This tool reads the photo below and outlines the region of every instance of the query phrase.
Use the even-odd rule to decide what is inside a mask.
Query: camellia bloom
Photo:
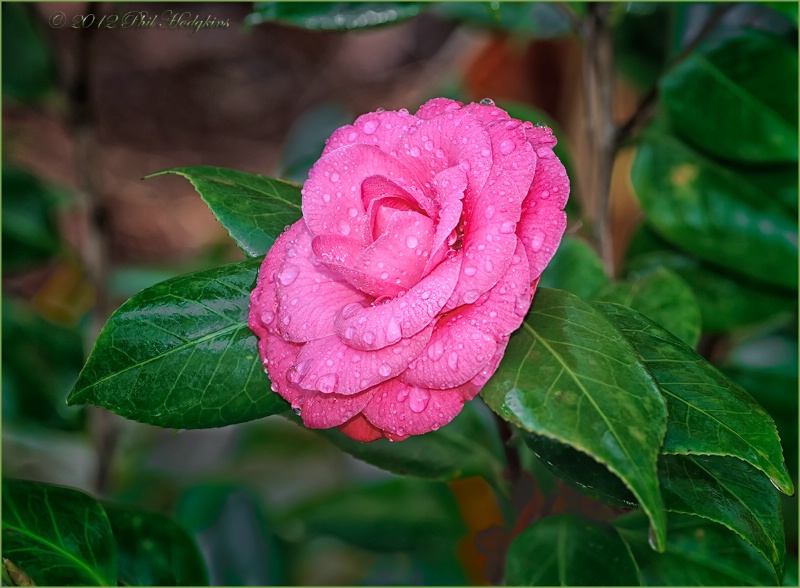
[[[370,441],[383,437],[398,440],[435,430],[451,421],[496,371],[511,333],[519,327],[530,306],[538,278],[558,246],[566,226],[565,206],[570,188],[565,169],[552,150],[556,142],[550,129],[514,119],[489,101],[465,106],[448,99],[433,99],[411,116],[406,110],[366,114],[332,134],[323,153],[310,172],[302,192],[303,217],[279,237],[263,262],[251,301],[249,327],[259,336],[259,350],[275,391],[289,402],[308,428],[338,427],[355,440]]]

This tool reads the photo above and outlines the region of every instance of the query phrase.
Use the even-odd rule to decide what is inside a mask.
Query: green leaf
[[[672,39],[675,35],[677,16],[676,4],[664,3],[636,2],[638,3],[617,4],[615,8],[621,13],[614,16],[618,19],[613,27],[614,57],[614,64],[626,77],[643,90],[648,90],[656,84],[667,63]]]
[[[300,185],[251,173],[216,167],[199,166],[175,168],[149,175],[145,179],[167,174],[176,174],[188,179],[201,197],[245,254],[251,257],[264,256],[285,227],[294,223],[301,217],[301,204]]]
[[[76,490],[27,481],[4,479],[2,485],[2,555],[15,563],[38,585],[73,585],[116,586],[117,565],[111,526],[100,504],[88,495]]]
[[[666,407],[655,383],[639,357],[623,337],[601,313],[575,296],[564,291],[542,288],[537,291],[530,311],[520,329],[513,334],[498,371],[482,390],[483,399],[501,417],[527,431],[555,439],[589,455],[606,466],[625,483],[648,514],[655,530],[658,544],[663,546],[665,533],[663,504],[658,488],[656,461],[666,428]]]
[[[630,491],[619,478],[610,472],[606,467],[594,460],[588,455],[574,449],[568,445],[553,440],[543,436],[526,433],[522,434],[524,442],[549,469],[567,483],[581,492],[597,500],[617,506],[626,507],[637,507],[638,503]]]
[[[491,483],[501,480],[505,462],[497,440],[497,435],[491,431],[478,415],[473,402],[466,404],[459,415],[448,425],[420,436],[413,436],[397,444],[383,439],[368,443],[359,443],[335,429],[313,430],[339,448],[361,460],[396,474],[415,476],[440,481],[449,481],[481,474]]]
[[[592,296],[593,300],[616,303],[632,308],[665,328],[691,347],[695,347],[699,339],[701,321],[700,310],[690,287],[675,273],[666,269],[660,268],[648,275],[635,280],[616,282],[607,286]]]
[[[289,558],[280,541],[272,531],[259,502],[252,492],[246,488],[227,483],[209,483],[189,488],[179,499],[176,508],[176,514],[179,521],[195,538],[202,549],[208,565],[211,584],[217,586],[278,586],[291,584],[288,574]]]
[[[56,85],[56,68],[45,34],[32,17],[35,11],[21,4],[2,5],[2,30],[3,46],[2,69],[3,73],[2,84],[2,95],[25,102],[36,100]]]
[[[732,275],[682,253],[663,250],[636,256],[628,264],[631,277],[644,277],[663,267],[673,270],[690,286],[696,298],[702,318],[702,330],[710,333],[726,331],[761,322],[778,314],[791,312],[797,305],[797,298],[768,289],[752,283],[746,277]]]
[[[779,497],[767,479],[751,466],[735,458],[710,456],[663,455],[659,462],[664,500],[668,511],[699,516],[721,524],[739,535],[757,549],[772,565],[777,581],[783,577],[784,558],[786,550]]]
[[[569,236],[565,236],[552,259],[542,274],[539,283],[539,287],[556,288],[567,291],[584,299],[588,299],[610,282],[599,258],[588,244],[576,238]]]
[[[741,168],[738,171],[745,179],[749,183],[755,186],[765,195],[784,205],[791,215],[796,217],[798,213],[798,165],[790,165],[764,166]]]
[[[631,175],[634,188],[648,221],[658,233],[670,242],[700,258],[768,284],[797,288],[798,228],[797,217],[733,170],[702,156],[679,141],[665,134],[646,131],[639,146]]]
[[[768,562],[751,546],[735,534],[721,526],[693,516],[670,514],[669,520],[667,549],[664,553],[657,553],[648,546],[648,521],[639,513],[632,513],[617,520],[613,523],[629,546],[638,565],[644,585],[655,586],[691,586],[774,585],[774,576]]]
[[[225,426],[283,412],[289,406],[271,390],[258,354],[256,337],[247,327],[249,296],[261,259],[252,259],[174,278],[142,291],[122,305],[111,317],[103,329],[68,399],[68,404],[91,404],[106,408],[126,418],[159,426],[188,429]]]
[[[248,15],[246,22],[253,25],[271,21],[275,21],[314,30],[343,30],[360,29],[391,24],[412,18],[420,13],[423,7],[421,2],[309,2],[297,3],[275,2],[255,2],[254,12]]]
[[[453,549],[457,539],[466,533],[455,498],[446,485],[408,478],[404,479],[393,479],[368,486],[347,488],[317,497],[294,508],[285,515],[285,522],[300,521],[310,535],[329,535],[365,549],[377,551],[416,551],[427,552],[445,549]]]
[[[512,586],[620,586],[640,585],[638,568],[626,544],[615,529],[607,523],[596,522],[573,515],[558,515],[544,518],[530,526],[517,536],[509,547],[505,565],[505,585]]]
[[[193,541],[186,531],[171,520],[161,515],[108,504],[104,504],[116,542],[118,560],[119,578],[125,585],[142,586],[185,586],[208,585],[208,579],[204,563]]]
[[[751,396],[673,335],[633,310],[614,304],[601,302],[594,305],[606,315],[636,350],[657,384],[666,401],[669,417],[663,452],[669,454],[715,455],[738,457],[765,473],[779,489],[788,494],[793,494],[793,484],[783,462],[780,441],[772,419]]]
[[[684,138],[696,146],[718,157],[746,163],[765,162],[796,162],[798,158],[798,63],[797,50],[781,38],[752,30],[695,52],[669,72],[661,81],[662,102],[673,125]]]
[[[797,4],[793,2],[777,1],[763,3],[783,15],[793,23],[796,28],[798,24],[798,8]]]
[[[572,27],[567,11],[570,9],[546,2],[505,2],[442,2],[436,6],[435,11],[443,17],[481,27],[509,32],[525,38],[550,38],[570,34]]]
[[[60,251],[60,241],[54,220],[53,206],[55,198],[53,190],[40,181],[37,177],[25,171],[3,164],[2,173],[3,211],[2,218],[2,260],[5,271],[23,267],[33,263],[45,261]]]

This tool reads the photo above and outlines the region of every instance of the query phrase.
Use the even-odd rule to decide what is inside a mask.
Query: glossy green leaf
[[[636,2],[638,3],[616,4],[615,25],[612,29],[614,46],[614,66],[642,90],[648,90],[656,84],[666,65],[675,33],[677,17],[676,3]]]
[[[556,288],[567,291],[584,299],[590,298],[609,283],[608,277],[599,258],[589,245],[583,241],[571,236],[565,236],[552,259],[542,274],[538,287]]]
[[[300,521],[310,536],[323,535],[332,536],[365,549],[379,551],[429,551],[453,548],[457,539],[466,533],[454,496],[446,485],[409,478],[400,478],[361,487],[348,488],[320,496],[285,513],[285,521]]]
[[[76,490],[27,481],[4,479],[2,486],[2,556],[14,562],[38,585],[70,585],[117,586],[116,557],[111,527],[104,511],[98,502],[88,495]]]
[[[700,258],[768,284],[792,288],[797,288],[798,224],[796,216],[733,170],[704,157],[676,139],[662,133],[648,132],[643,137],[638,149],[631,175],[634,188],[648,221],[660,235],[672,243]]]
[[[249,297],[261,260],[252,259],[174,278],[142,291],[122,305],[111,317],[101,332],[73,390],[68,398],[69,404],[90,404],[106,408],[126,418],[164,427],[183,428],[202,428],[223,426],[255,419],[284,411],[289,407],[279,396],[271,392],[258,352],[256,337],[247,326]]]
[[[760,162],[796,162],[798,158],[798,64],[797,49],[781,38],[752,30],[697,51],[671,70],[661,81],[662,102],[673,125],[684,138],[696,146],[718,157],[747,163]]]
[[[275,21],[314,30],[346,30],[367,28],[400,22],[418,15],[424,6],[419,2],[307,2],[297,3],[275,2],[255,2],[254,11],[247,18],[247,24],[258,24],[264,22]]]
[[[741,168],[737,170],[745,179],[749,183],[760,189],[764,195],[782,204],[795,217],[798,212],[798,166],[794,164],[783,165],[763,166]]]
[[[629,549],[616,530],[609,524],[587,520],[575,515],[558,515],[544,518],[534,523],[517,536],[509,547],[505,565],[505,584],[509,586],[621,586],[640,585],[638,569]]]
[[[669,454],[715,455],[738,457],[762,471],[785,493],[793,494],[793,484],[784,464],[779,438],[772,419],[751,396],[673,335],[641,315],[623,306],[602,302],[594,304],[631,343],[654,378],[666,401],[669,417],[663,452]]]
[[[60,239],[56,228],[54,206],[55,196],[52,189],[35,176],[25,171],[3,164],[2,173],[3,211],[2,218],[2,255],[3,267],[5,271],[21,268],[30,264],[44,261],[53,256],[60,250]]]
[[[731,457],[684,455],[663,455],[659,461],[660,476],[662,483],[662,491],[667,509],[673,512],[695,515],[717,522],[738,534],[756,548],[772,564],[776,579],[782,578],[786,550],[779,497],[767,478],[750,465]]]
[[[505,463],[496,433],[492,432],[476,413],[473,402],[465,405],[460,414],[448,425],[420,436],[412,436],[397,444],[384,439],[368,443],[360,443],[346,436],[336,429],[314,430],[319,434],[344,451],[361,460],[399,475],[408,475],[440,481],[449,481],[481,474],[490,482],[500,480]]]
[[[638,503],[630,491],[619,478],[610,472],[606,467],[594,460],[586,454],[578,451],[567,445],[542,436],[523,432],[523,441],[549,469],[563,480],[581,492],[593,498],[616,506],[629,507],[637,507]]]
[[[264,256],[285,227],[294,223],[301,217],[301,204],[300,185],[251,173],[224,168],[200,166],[176,168],[152,174],[148,178],[169,174],[176,174],[188,179],[201,197],[239,246],[249,257]]]
[[[546,2],[465,2],[442,2],[434,10],[439,14],[450,19],[481,27],[511,32],[519,36],[541,38],[548,38],[562,36],[571,32],[571,22],[567,12],[569,8]]]
[[[644,584],[651,586],[720,586],[747,585],[762,586],[776,583],[768,561],[751,546],[735,534],[721,526],[698,517],[675,514],[669,514],[668,540],[666,551],[658,554],[648,546],[648,521],[638,512],[624,516],[613,523],[630,548],[637,563]]]
[[[695,347],[699,339],[701,320],[700,309],[690,287],[675,273],[666,269],[661,268],[648,275],[638,279],[613,283],[607,286],[593,296],[593,300],[616,303],[632,308],[665,328],[691,347]]]
[[[666,406],[654,381],[634,350],[603,314],[575,296],[560,290],[542,288],[537,291],[530,311],[520,329],[513,334],[503,359],[495,375],[483,389],[482,395],[487,404],[504,419],[525,430],[555,439],[589,455],[606,466],[628,486],[651,519],[659,545],[663,545],[665,532],[663,504],[658,488],[656,461],[666,428]]]
[[[226,483],[212,483],[191,487],[179,498],[176,508],[176,514],[181,525],[191,533],[201,548],[206,559],[212,586],[278,586],[292,584],[288,575],[289,561],[281,542],[275,535],[260,504],[253,492],[246,488]]]
[[[797,298],[750,282],[746,277],[730,274],[682,253],[662,250],[637,256],[628,263],[631,277],[644,277],[663,267],[673,270],[691,287],[697,301],[702,319],[702,330],[710,333],[726,331],[760,322],[782,313],[790,313],[797,305]]]
[[[109,519],[117,546],[118,568],[118,577],[125,585],[142,586],[189,586],[208,585],[208,578],[203,560],[191,537],[175,522],[161,515],[108,504],[103,505]]]

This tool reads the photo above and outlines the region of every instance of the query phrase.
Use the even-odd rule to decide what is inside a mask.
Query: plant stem
[[[583,27],[584,42],[583,69],[584,82],[583,87],[587,126],[587,139],[589,151],[585,189],[593,206],[594,244],[609,276],[614,276],[613,245],[609,214],[610,189],[615,143],[615,129],[613,117],[613,91],[614,77],[612,31],[608,21],[611,5],[607,3],[590,3]]]

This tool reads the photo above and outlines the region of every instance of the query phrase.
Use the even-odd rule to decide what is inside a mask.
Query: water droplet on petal
[[[411,235],[407,237],[405,242],[407,247],[412,249],[418,246],[418,240],[415,236]]]
[[[485,98],[480,101],[481,106],[482,105],[489,106],[494,106],[494,104],[495,104],[493,100],[489,98]]]
[[[339,181],[339,174],[335,172],[333,172],[330,177],[331,182],[335,182],[334,183]]]
[[[380,366],[378,370],[380,375],[384,377],[388,377],[390,374],[392,370],[390,365],[385,363]]]
[[[507,155],[514,151],[515,145],[513,141],[507,139],[502,141],[500,145],[500,151],[503,155]]]
[[[550,194],[549,191],[545,190],[539,194],[540,198],[545,199],[549,198]]]
[[[302,407],[300,406],[293,406],[292,409],[295,415],[300,416],[302,411]]]
[[[507,234],[514,233],[516,225],[513,221],[507,221],[501,224],[500,233]]]
[[[386,335],[386,339],[389,344],[395,343],[401,339],[402,335],[400,327],[393,317],[390,317],[389,321],[387,325]]]
[[[403,387],[397,394],[396,398],[398,402],[402,402],[405,401],[408,396],[411,389],[408,387]]]
[[[275,312],[268,310],[261,314],[261,321],[265,327],[270,324],[274,321],[275,317]]]
[[[292,284],[298,276],[300,271],[298,267],[292,265],[288,265],[283,268],[278,276],[280,283],[284,286],[288,286]]]
[[[545,123],[540,121],[535,124],[536,127],[541,128],[548,128],[548,125]]]
[[[459,360],[458,354],[454,351],[449,354],[447,360],[448,367],[452,370],[457,369],[458,363],[458,358]]]
[[[389,276],[388,272],[384,272],[380,274],[381,279],[385,280],[389,278]]]
[[[493,216],[495,212],[495,207],[492,205],[488,205],[484,213],[487,219],[491,219]]]
[[[466,267],[464,270],[464,274],[468,276],[472,276],[476,274],[478,270],[474,267]]]
[[[355,207],[352,207],[348,209],[348,214],[351,218],[355,218],[357,215],[358,217],[358,211]]]
[[[334,391],[337,383],[338,379],[337,375],[332,373],[322,375],[318,378],[315,384],[317,389],[324,393],[330,393]]]
[[[550,158],[553,154],[553,153],[552,149],[542,147],[542,148],[537,149],[536,153],[538,157],[543,158],[543,159]]]
[[[348,134],[347,139],[348,141],[353,142],[358,138],[358,133],[355,131],[353,131]]]
[[[481,155],[485,157],[487,157],[491,155],[491,151],[488,149],[482,149],[481,151]]]
[[[532,237],[530,243],[530,247],[532,251],[537,252],[541,250],[545,239],[545,233],[541,231],[537,231]]]
[[[325,193],[321,196],[324,202],[329,202],[331,198],[330,195],[331,194]]]
[[[363,132],[368,135],[374,133],[379,125],[378,121],[370,120],[365,123],[363,127]]]
[[[351,230],[350,225],[343,219],[339,219],[337,224],[339,232],[344,236],[350,235]]]
[[[351,303],[342,308],[341,314],[344,319],[348,319],[352,317],[363,308],[360,304],[356,303]]]
[[[493,269],[493,265],[491,261],[492,260],[487,259],[485,263],[485,268],[487,272],[491,272]]]
[[[438,361],[442,356],[444,352],[444,347],[441,341],[437,340],[431,345],[427,349],[427,354],[432,361]]]
[[[424,389],[416,387],[413,387],[409,393],[409,408],[414,412],[419,413],[425,410],[430,400],[430,392]]]
[[[409,152],[412,157],[419,157],[420,153],[421,153],[418,147],[415,146],[411,148]]]
[[[468,304],[472,304],[479,298],[480,294],[477,290],[470,290],[465,292],[463,296],[464,301]]]
[[[373,332],[369,331],[368,331],[364,333],[363,338],[364,342],[368,345],[372,344],[375,340],[375,336]]]

